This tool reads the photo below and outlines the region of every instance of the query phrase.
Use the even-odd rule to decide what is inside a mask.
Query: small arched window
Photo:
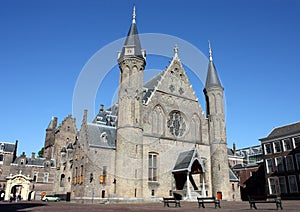
[[[60,181],[60,187],[64,187],[65,179],[65,175],[63,174],[61,174]]]

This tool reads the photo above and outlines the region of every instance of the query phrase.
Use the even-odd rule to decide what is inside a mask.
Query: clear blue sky
[[[238,148],[259,144],[258,139],[266,136],[275,127],[300,121],[299,107],[300,103],[299,87],[300,71],[299,51],[300,47],[300,2],[296,0],[213,0],[209,1],[189,0],[182,1],[166,0],[135,0],[92,0],[86,1],[80,0],[26,0],[1,0],[0,5],[0,68],[1,72],[0,83],[0,140],[10,142],[19,141],[18,153],[25,151],[27,155],[38,151],[43,145],[45,137],[45,130],[52,116],[57,116],[60,123],[67,115],[72,113],[72,97],[77,78],[86,62],[100,49],[111,42],[123,37],[127,34],[131,21],[132,8],[135,1],[137,9],[137,24],[139,33],[162,33],[178,37],[191,43],[207,55],[207,40],[211,40],[214,54],[214,61],[225,89],[226,103],[227,138],[229,147],[235,141]],[[111,73],[107,86],[99,91],[95,103],[97,107],[103,102],[107,107],[111,102],[112,95],[118,81],[117,71]],[[199,99],[203,102],[202,85],[193,85]],[[169,63],[161,63],[161,70]],[[148,65],[159,62],[148,60]],[[76,117],[80,122],[83,117]]]

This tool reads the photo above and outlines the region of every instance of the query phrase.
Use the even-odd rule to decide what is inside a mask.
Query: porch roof
[[[202,161],[201,157],[196,148],[194,148],[194,149],[186,151],[180,153],[178,157],[172,172],[174,173],[177,172],[191,172],[191,169],[194,162],[196,160],[198,161],[201,167],[203,172],[205,172],[205,168]]]

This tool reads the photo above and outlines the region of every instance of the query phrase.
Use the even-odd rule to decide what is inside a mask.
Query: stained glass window
[[[177,137],[181,137],[185,133],[186,127],[185,121],[182,115],[179,111],[174,111],[170,113],[167,123],[167,125],[171,134]]]

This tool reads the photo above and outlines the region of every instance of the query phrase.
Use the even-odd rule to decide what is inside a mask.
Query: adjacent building
[[[14,142],[16,143],[4,142],[0,142],[0,197],[2,201],[5,197],[7,182],[6,181],[6,177],[10,175],[10,169],[6,167],[9,167],[11,163],[11,162],[15,160],[17,156],[17,151],[18,141]]]
[[[26,200],[30,200],[35,199],[37,195],[40,197],[43,192],[53,193],[53,187],[55,172],[55,162],[53,159],[37,158],[35,157],[35,153],[32,153],[31,157],[27,157],[24,152],[19,156],[17,158],[17,150],[18,140],[14,143],[4,142],[0,142],[0,194],[1,200],[8,200],[12,197],[14,199]]]
[[[32,153],[31,157],[26,156],[24,152],[19,156],[5,168],[9,170],[9,174],[6,178],[6,185],[5,200],[9,200],[10,196],[13,196],[14,199],[27,200],[40,199],[43,192],[50,194],[53,194],[53,184],[55,180],[55,162],[53,159],[37,158],[35,157],[35,153]]]
[[[272,195],[280,195],[284,199],[300,199],[299,185],[300,187],[300,122],[291,124],[275,128],[271,132],[267,137],[260,139],[262,145],[263,151],[263,160],[265,167],[265,173],[266,187],[267,194]]]
[[[236,164],[240,164],[244,163],[244,156],[239,153],[236,149],[236,145],[237,144],[233,143],[233,147],[232,149],[230,148],[227,149],[228,155],[228,159],[229,167],[231,168],[235,166]]]
[[[57,126],[57,118],[54,117],[50,122],[46,130],[46,134],[44,148],[44,158],[36,157],[35,152],[30,156],[26,156],[24,151],[20,156],[17,157],[17,143],[0,142],[0,194],[3,200],[9,200],[11,197],[15,200],[28,200],[39,199],[46,194],[53,194],[58,195],[67,200],[67,196],[70,201],[70,194],[72,178],[73,150],[73,145],[76,145],[77,131],[75,124],[75,119],[70,115],[62,121],[61,125]]]
[[[58,117],[53,117],[48,126],[46,130],[46,134],[44,148],[44,158],[53,160],[56,162],[55,173],[55,179],[53,187],[53,191],[55,194],[64,195],[68,194],[68,200],[70,199],[70,195],[72,180],[73,168],[74,148],[77,142],[77,135],[76,120],[69,114],[61,123],[58,127],[57,125]]]
[[[256,146],[252,146],[243,148],[236,150],[236,155],[237,155],[243,158],[243,163],[246,164],[257,164],[262,162],[263,160],[263,156],[262,149],[261,145],[254,145]]]

